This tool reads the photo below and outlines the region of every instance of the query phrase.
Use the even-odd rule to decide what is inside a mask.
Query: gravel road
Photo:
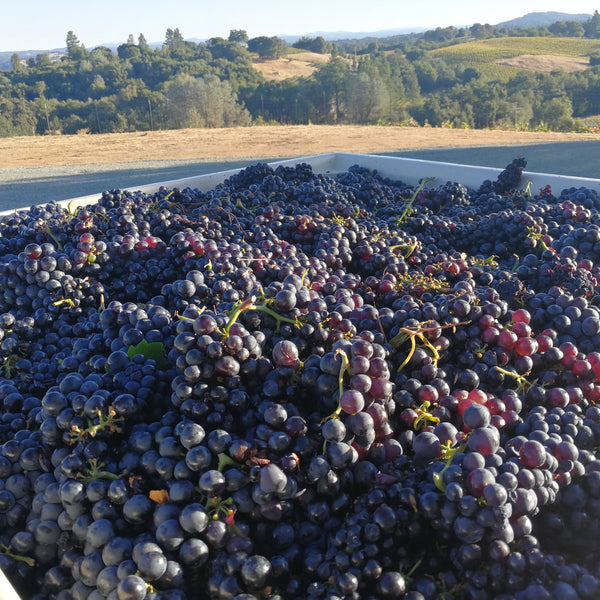
[[[146,161],[65,167],[42,167],[0,168],[0,211],[93,194],[100,194],[103,190],[130,188],[156,182],[160,182],[231,169],[235,169],[274,159],[256,157],[223,161],[174,160]],[[600,141],[586,141],[483,147],[423,149],[394,153],[385,153],[385,155],[481,166],[503,168],[516,156],[526,157],[528,171],[594,178],[600,178]]]

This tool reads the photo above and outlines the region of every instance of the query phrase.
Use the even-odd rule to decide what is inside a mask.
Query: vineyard
[[[488,78],[505,82],[515,74],[515,67],[499,64],[499,60],[515,58],[524,55],[542,55],[559,57],[587,59],[590,54],[600,51],[600,41],[577,38],[533,37],[506,37],[504,38],[493,38],[463,43],[436,49],[431,51],[431,55],[442,59],[450,65],[462,64],[466,68],[475,68]],[[565,70],[570,70],[565,66]]]

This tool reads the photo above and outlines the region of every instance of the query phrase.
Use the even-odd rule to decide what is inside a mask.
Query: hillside
[[[589,55],[600,50],[600,41],[580,38],[534,37],[506,37],[480,40],[462,43],[432,50],[429,55],[439,58],[452,65],[461,64],[466,68],[475,68],[491,79],[505,81],[515,74],[515,68],[544,72],[560,69],[571,71],[585,69],[589,64]]]
[[[496,24],[495,27],[500,28],[510,29],[534,27],[547,26],[559,21],[575,21],[582,22],[587,20],[593,15],[585,13],[572,14],[563,12],[548,11],[546,12],[536,12],[528,13],[524,16]]]

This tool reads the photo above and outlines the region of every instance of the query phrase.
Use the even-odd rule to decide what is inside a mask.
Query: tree
[[[11,56],[11,60],[12,70],[15,72],[20,72],[24,69],[23,68],[20,57],[17,53],[13,53]]]
[[[568,37],[583,37],[584,33],[584,27],[580,22],[571,20],[569,21],[558,21],[549,25],[548,30],[554,35]]]
[[[66,42],[67,54],[69,58],[75,60],[79,60],[84,57],[87,53],[85,49],[73,31],[68,31],[66,38]]]
[[[138,38],[138,45],[141,51],[150,49],[147,41],[145,37],[141,32]]]
[[[557,97],[545,101],[541,101],[534,112],[534,116],[537,121],[544,124],[554,130],[569,130],[573,128],[572,109],[572,105],[570,101],[567,97]]]
[[[469,32],[471,36],[477,39],[481,39],[493,36],[493,27],[488,24],[475,23],[469,28]]]
[[[178,27],[174,29],[168,28],[165,35],[165,46],[172,50],[177,50],[181,49],[184,45],[184,39]]]
[[[600,38],[600,13],[596,9],[591,18],[587,21],[583,23],[583,27],[585,32],[585,36],[589,38]]]
[[[239,43],[235,42],[218,37],[208,39],[206,46],[214,59],[225,59],[230,62],[237,64],[242,64],[248,61],[251,65],[250,57],[245,47]]]
[[[248,40],[248,36],[246,30],[230,30],[228,38],[228,42],[234,42],[242,44],[247,44]]]
[[[141,56],[141,48],[135,45],[129,44],[120,44],[117,49],[117,54],[120,59],[130,59],[139,60]]]
[[[313,75],[317,85],[314,101],[321,104],[320,110],[324,119],[329,120],[332,107],[334,111],[334,121],[339,122],[342,117],[343,99],[346,88],[346,80],[349,74],[349,68],[348,63],[341,58],[337,57],[322,65]]]
[[[327,42],[322,36],[318,36],[315,38],[305,37],[301,37],[298,41],[293,44],[293,47],[306,50],[312,52],[323,54],[330,53],[332,50],[333,45],[331,42]]]
[[[228,127],[244,125],[250,125],[250,116],[247,110],[237,103],[237,99],[228,82],[219,80],[216,76],[212,75],[202,78],[195,78],[186,74],[179,74],[167,86],[167,117],[171,126],[175,128],[198,127]]]
[[[381,79],[377,76],[371,76],[364,72],[355,74],[348,79],[345,97],[345,103],[347,115],[351,123],[365,124],[377,122],[377,120],[386,116],[386,111],[389,107],[390,103],[389,95]]]
[[[48,66],[52,63],[51,62],[49,55],[46,53],[41,53],[36,55],[36,65],[41,67]]]
[[[284,56],[287,52],[287,43],[282,39],[275,36],[271,37],[259,36],[248,41],[248,51],[257,53],[261,59],[276,59]]]

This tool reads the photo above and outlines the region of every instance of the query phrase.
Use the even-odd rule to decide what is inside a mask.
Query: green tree
[[[83,58],[87,53],[85,49],[73,31],[68,31],[66,38],[66,42],[67,54],[69,58],[75,60],[79,60]]]
[[[139,60],[141,57],[141,47],[131,44],[120,44],[117,49],[117,54],[119,58],[124,60],[127,59]]]
[[[37,118],[33,109],[33,104],[27,101],[23,98],[16,98],[4,95],[0,95],[0,137],[19,136],[31,135],[35,134],[37,125]]]
[[[317,85],[316,85],[314,102],[318,106],[324,121],[329,121],[333,109],[333,122],[340,122],[343,115],[343,105],[346,88],[346,80],[350,73],[350,69],[348,63],[339,57],[333,59],[319,67],[313,76]]]
[[[164,45],[172,51],[179,50],[183,47],[185,43],[182,35],[179,28],[172,29],[168,28],[165,35],[165,41]]]
[[[315,38],[305,37],[301,37],[298,41],[293,44],[293,47],[305,50],[312,52],[323,54],[330,53],[332,50],[333,43],[326,41],[322,36],[318,36]]]
[[[474,23],[469,29],[469,34],[473,37],[477,39],[481,39],[493,36],[493,27],[488,24]]]
[[[150,48],[148,43],[144,35],[141,32],[138,38],[138,46],[142,52],[143,51],[150,50]]]
[[[228,41],[237,43],[242,44],[247,44],[248,40],[248,36],[246,30],[231,30],[228,37]]]
[[[22,72],[23,68],[20,57],[17,53],[13,53],[11,56],[11,62],[12,70],[15,72]]]
[[[275,36],[271,37],[259,36],[248,41],[248,50],[258,54],[260,58],[267,59],[276,59],[284,56],[287,52],[287,43],[283,40]]]
[[[250,125],[250,116],[247,110],[237,103],[237,99],[228,83],[212,75],[202,78],[195,78],[185,74],[179,74],[168,85],[166,94],[167,100],[167,115],[170,125],[175,128],[200,127],[226,127]]]
[[[365,72],[354,74],[348,78],[346,84],[345,105],[347,118],[350,122],[361,124],[375,123],[380,119],[385,117],[390,105],[390,100],[388,92],[382,80],[377,76],[371,76]]]
[[[572,129],[574,125],[572,117],[572,106],[570,100],[566,97],[558,97],[545,101],[540,101],[538,105],[534,110],[534,119],[540,124],[544,124],[552,130],[563,130],[567,131]]]
[[[46,67],[50,65],[51,61],[49,55],[46,53],[41,53],[36,55],[36,66],[42,67]]]
[[[600,13],[596,9],[591,18],[587,21],[583,23],[584,32],[586,37],[591,38],[600,38]]]
[[[568,21],[558,21],[549,25],[548,30],[554,35],[568,37],[583,37],[584,33],[585,33],[583,25],[577,21],[570,20]]]

